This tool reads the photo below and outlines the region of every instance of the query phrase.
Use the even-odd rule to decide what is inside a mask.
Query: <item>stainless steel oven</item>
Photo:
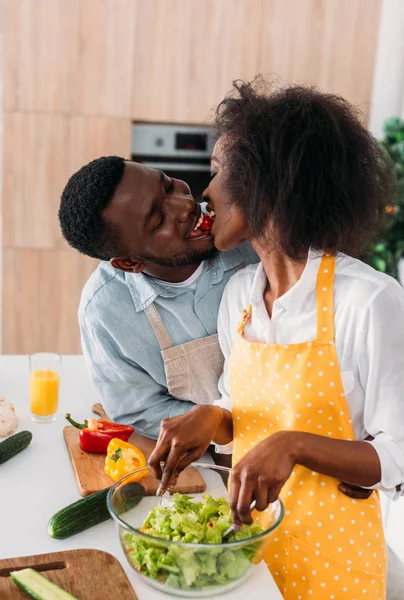
[[[188,183],[196,200],[201,202],[201,194],[208,184],[210,177],[210,158],[215,140],[215,130],[211,127],[184,125],[141,123],[132,123],[131,156],[133,160],[163,171],[169,176],[182,179]]]

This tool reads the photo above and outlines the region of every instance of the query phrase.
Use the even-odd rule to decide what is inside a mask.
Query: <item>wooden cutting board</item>
[[[9,576],[10,571],[30,567],[39,571],[46,577],[72,594],[79,600],[105,600],[109,598],[119,598],[119,600],[138,600],[130,583],[118,560],[109,553],[91,549],[77,550],[0,560],[0,600],[27,600],[27,595],[19,589]]]
[[[64,436],[70,456],[73,468],[75,473],[80,495],[86,496],[111,486],[114,482],[104,473],[105,454],[86,453],[81,450],[79,444],[79,430],[72,426],[66,426],[64,430]],[[187,468],[179,475],[176,485],[170,488],[171,492],[190,493],[201,493],[205,491],[206,485],[202,477],[198,471],[192,468]],[[134,432],[128,441],[141,450],[147,459],[157,443]],[[139,482],[144,487],[146,495],[155,495],[159,485],[158,479],[149,474]],[[109,420],[99,404],[93,406],[93,411],[105,420]]]

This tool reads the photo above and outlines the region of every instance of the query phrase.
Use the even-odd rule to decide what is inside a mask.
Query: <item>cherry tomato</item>
[[[211,217],[207,215],[203,215],[203,219],[201,224],[199,228],[203,231],[210,231],[210,230],[212,226],[212,221]]]

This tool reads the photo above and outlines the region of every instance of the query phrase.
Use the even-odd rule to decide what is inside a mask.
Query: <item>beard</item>
[[[163,258],[165,257],[158,258],[145,255],[141,257],[145,265],[151,264],[163,267],[176,268],[182,267],[199,263],[205,260],[209,260],[215,257],[219,251],[213,247],[213,248],[197,252],[198,251],[188,254],[178,255],[168,258]]]

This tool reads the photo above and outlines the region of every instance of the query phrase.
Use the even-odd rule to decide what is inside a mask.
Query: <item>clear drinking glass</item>
[[[30,407],[32,420],[38,422],[50,422],[55,420],[58,407],[60,377],[61,361],[61,356],[54,353],[36,353],[29,356],[30,380]]]
[[[282,520],[284,512],[282,501],[278,499],[264,511],[254,513],[254,520],[262,526],[262,532],[240,541],[216,543],[187,543],[176,541],[169,541],[154,534],[152,529],[142,526],[150,511],[158,506],[161,502],[170,504],[170,493],[162,499],[150,491],[150,484],[153,480],[148,467],[134,471],[117,482],[108,490],[107,505],[110,514],[117,524],[117,530],[124,553],[131,567],[139,573],[145,583],[163,592],[178,597],[198,598],[212,596],[216,597],[235,588],[256,569],[261,560],[268,550],[277,534],[276,529]],[[214,499],[223,498],[229,499],[229,468],[201,463],[192,463],[194,479],[189,479],[188,490],[184,479],[181,485],[183,491],[192,501],[201,502],[204,494],[211,495]],[[195,471],[199,472],[200,478],[196,486]],[[139,477],[139,481],[133,482],[134,473]],[[161,522],[164,530],[164,522],[162,518]]]

